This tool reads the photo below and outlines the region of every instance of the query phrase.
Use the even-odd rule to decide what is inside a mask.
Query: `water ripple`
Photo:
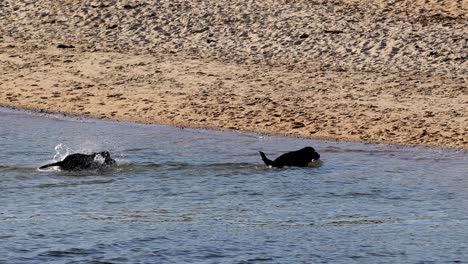
[[[66,121],[19,114],[7,114],[0,112],[1,133],[0,150],[0,234],[2,263],[256,263],[261,262],[284,263],[411,263],[460,261],[468,259],[466,241],[468,182],[466,176],[467,152],[436,148],[419,148],[320,141],[249,134],[216,132],[207,130],[175,129],[171,127],[95,121],[89,122]],[[74,172],[54,170],[40,171],[36,168],[53,158],[58,142],[75,151],[91,151],[110,150],[119,165],[105,170]],[[259,159],[258,150],[264,150],[273,156],[311,145],[322,155],[322,161],[311,168],[269,168]]]

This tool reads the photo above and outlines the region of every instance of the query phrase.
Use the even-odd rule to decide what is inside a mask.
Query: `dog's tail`
[[[49,164],[41,166],[40,168],[39,166],[39,169],[43,169],[55,166],[59,166],[61,165],[61,161],[58,162]]]
[[[260,154],[262,159],[266,165],[271,166],[275,166],[275,165],[274,161],[271,160],[267,158],[265,154],[263,152],[259,151]]]

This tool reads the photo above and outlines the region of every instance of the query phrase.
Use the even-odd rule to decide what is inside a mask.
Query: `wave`
[[[69,248],[71,249],[61,250],[49,250],[39,254],[39,256],[48,257],[59,257],[80,256],[95,255],[93,254],[102,253],[95,249],[74,248]]]
[[[28,173],[32,173],[37,170],[36,169],[35,167],[24,167],[12,165],[0,165],[0,172],[11,172]]]
[[[235,171],[244,170],[248,171],[255,170],[259,170],[272,169],[262,163],[249,163],[245,162],[233,163],[229,162],[221,163],[192,163],[176,162],[154,163],[133,163],[128,161],[122,162],[118,162],[118,164],[114,166],[90,170],[76,171],[64,171],[57,167],[51,167],[44,169],[39,169],[40,165],[36,167],[27,167],[4,165],[0,165],[0,172],[13,172],[25,174],[32,174],[37,172],[44,173],[52,173],[62,175],[76,176],[101,175],[107,175],[127,173],[131,172],[136,173],[140,173],[164,170],[191,170],[195,169],[204,170],[237,170]],[[324,163],[320,161],[309,165],[309,167],[314,168],[319,167]],[[289,168],[277,169],[280,170],[284,170]]]
[[[57,167],[51,167],[44,169],[38,169],[43,164],[39,164],[32,166],[0,165],[0,172],[18,174],[22,176],[36,176],[38,172],[41,175],[68,176],[82,177],[91,176],[110,176],[126,174],[135,174],[165,171],[211,171],[231,171],[235,173],[243,172],[247,173],[251,172],[284,170],[293,169],[305,169],[303,168],[281,168],[283,169],[270,168],[262,163],[234,162],[208,163],[169,162],[155,163],[138,163],[127,160],[117,159],[117,165],[113,166],[90,170],[76,171],[64,171]],[[308,167],[317,168],[319,167],[324,163],[321,161],[316,161]]]

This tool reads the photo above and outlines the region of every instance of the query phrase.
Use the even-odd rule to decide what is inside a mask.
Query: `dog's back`
[[[68,170],[80,170],[91,169],[94,165],[95,167],[95,158],[96,154],[85,154],[75,153],[77,154],[72,154],[68,156],[63,160],[61,166],[60,164],[61,169]]]
[[[110,153],[106,151],[106,152],[95,153],[89,154],[85,154],[77,153],[66,156],[63,160],[55,163],[44,165],[39,168],[42,169],[55,166],[59,166],[63,170],[73,171],[77,170],[98,169],[107,166],[113,165],[116,163],[114,159],[111,158]],[[104,159],[101,162],[97,157]]]
[[[262,152],[260,152],[262,159],[267,165],[280,168],[287,166],[290,167],[307,167],[312,160],[318,160],[321,156],[311,147],[305,147],[303,149],[286,153],[282,155],[273,161],[269,160]]]

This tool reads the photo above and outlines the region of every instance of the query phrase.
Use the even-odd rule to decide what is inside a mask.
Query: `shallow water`
[[[0,109],[0,263],[460,263],[468,261],[468,154],[464,150],[341,143],[289,138],[260,136],[256,134],[185,129],[161,126],[110,122],[55,116],[44,116]],[[88,152],[109,150],[120,164],[110,170],[81,172],[39,171],[38,167],[64,155],[67,152]],[[307,145],[313,146],[322,156],[322,165],[311,168],[271,169],[262,164],[258,151],[262,150],[271,158]]]

